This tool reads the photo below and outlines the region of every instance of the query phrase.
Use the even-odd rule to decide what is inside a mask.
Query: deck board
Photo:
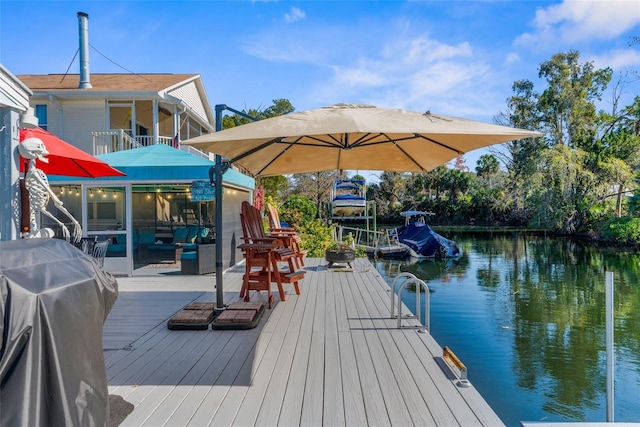
[[[300,297],[288,302],[296,301],[290,321],[291,325],[286,334],[278,359],[276,368],[277,374],[273,376],[268,386],[254,424],[263,425],[277,425],[281,414],[281,407],[288,385],[293,383],[299,379],[292,375],[295,354],[301,339],[303,317],[311,292],[307,289],[303,289]]]
[[[118,394],[136,407],[120,426],[204,426],[208,425],[271,426],[461,425],[501,425],[500,420],[473,387],[461,388],[442,370],[438,362],[442,348],[430,335],[409,327],[398,329],[389,312],[389,288],[368,259],[356,259],[352,272],[327,269],[323,259],[306,259],[306,277],[300,282],[302,294],[296,295],[292,285],[285,284],[286,302],[280,302],[274,285],[276,302],[254,329],[231,331],[171,331],[166,326],[167,319],[191,301],[215,301],[215,277],[168,275],[119,278],[120,295],[105,324],[104,331],[105,362],[110,394]],[[225,304],[238,299],[244,267],[240,265],[228,270],[224,276]],[[250,300],[266,302],[266,292],[252,291]],[[405,325],[417,325],[415,320],[404,320]]]
[[[304,310],[304,315],[300,324],[300,335],[299,335],[292,364],[289,373],[289,379],[281,406],[279,420],[279,425],[299,425],[302,411],[304,391],[307,379],[306,378],[310,360],[311,344],[313,321],[315,316],[317,295],[319,286],[319,275],[309,277],[305,277],[306,286],[301,291],[308,293]]]

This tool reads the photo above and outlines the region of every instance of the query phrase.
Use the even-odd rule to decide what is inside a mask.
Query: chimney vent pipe
[[[89,59],[88,23],[88,14],[84,12],[78,12],[77,14],[79,25],[79,46],[80,74],[79,89],[89,89],[93,87],[90,82]]]

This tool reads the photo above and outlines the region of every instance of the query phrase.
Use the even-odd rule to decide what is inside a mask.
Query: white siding
[[[204,121],[208,121],[205,107],[196,86],[195,82],[191,82],[186,85],[177,88],[168,92],[168,94],[184,101],[184,103],[191,107],[196,114]]]
[[[29,98],[30,94],[24,85],[13,75],[0,64],[0,107],[7,107],[22,111],[24,111],[29,105]]]
[[[58,133],[64,140],[90,154],[93,154],[93,149],[92,132],[106,130],[106,115],[105,100],[85,100],[75,101],[70,102],[68,101],[63,103],[63,117],[64,127],[62,133]],[[52,132],[57,133],[55,129],[51,128]]]

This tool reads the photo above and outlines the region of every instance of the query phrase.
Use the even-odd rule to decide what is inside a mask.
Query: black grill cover
[[[57,239],[23,239],[0,242],[0,426],[107,426],[109,421],[108,391],[102,343],[103,323],[116,300],[118,292],[116,279],[100,267],[93,259],[65,241]]]

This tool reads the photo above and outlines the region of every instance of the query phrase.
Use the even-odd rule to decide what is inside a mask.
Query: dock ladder
[[[430,327],[430,296],[429,289],[426,283],[411,273],[403,272],[395,277],[390,290],[390,306],[391,318],[397,318],[397,328],[410,327],[418,328],[418,332],[423,333],[429,331]],[[416,311],[415,315],[402,315],[402,308],[404,304],[402,302],[402,293],[407,285],[416,284]],[[425,293],[425,322],[421,325],[421,307],[420,300],[421,288]],[[402,326],[402,320],[417,319],[420,325],[412,326]],[[396,288],[399,284],[397,295],[397,301],[395,301],[396,297]],[[397,317],[395,314],[395,307],[397,303]]]

